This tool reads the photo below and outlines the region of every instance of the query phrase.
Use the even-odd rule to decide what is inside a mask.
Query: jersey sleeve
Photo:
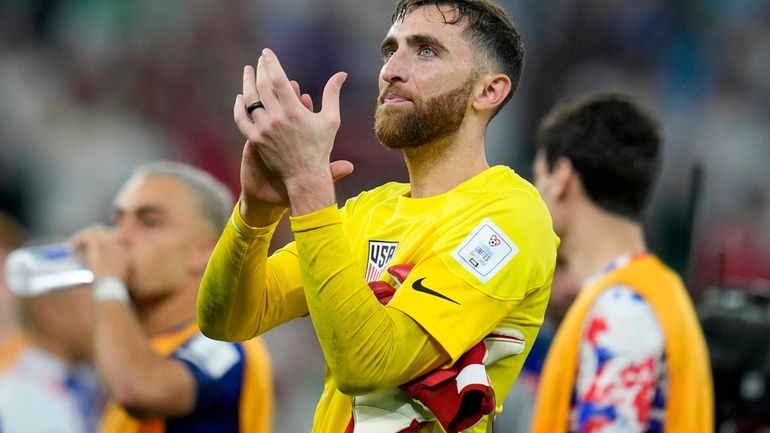
[[[265,332],[283,322],[307,314],[296,251],[292,243],[277,251],[268,259],[268,248],[277,223],[269,227],[259,228],[250,227],[242,219],[237,205],[210,258],[200,286],[197,304],[198,322],[203,332],[215,338],[241,341]]]
[[[629,287],[615,286],[607,289],[597,299],[589,312],[580,343],[580,362],[576,384],[574,409],[576,426],[573,431],[582,432],[622,431],[629,432],[647,432],[662,431],[663,396],[659,391],[665,388],[664,339],[658,320],[649,304]]]
[[[559,242],[552,229],[550,215],[539,200],[520,200],[521,205],[514,210],[504,209],[495,212],[493,203],[488,206],[493,210],[479,209],[463,221],[452,225],[437,241],[433,249],[448,271],[474,288],[493,298],[508,301],[520,301],[535,290],[550,287],[556,260],[556,252]]]
[[[227,408],[233,408],[238,407],[243,377],[244,363],[244,357],[242,351],[237,344],[213,340],[199,334],[173,353],[172,357],[181,361],[186,365],[192,374],[196,383],[196,401],[193,412],[206,412],[218,407]]]
[[[478,213],[460,223],[450,226],[434,243],[431,255],[418,262],[389,305],[402,311],[419,323],[444,349],[454,361],[502,323],[509,322],[525,335],[525,346],[531,345],[542,322],[553,272],[558,241],[550,227],[550,219],[537,208],[528,215],[522,212],[517,215],[510,213],[492,214]]]
[[[468,349],[483,339],[516,305],[516,301],[505,301],[496,299],[474,288],[464,280],[452,274],[438,257],[415,266],[389,303],[387,307],[398,309],[409,316],[431,335],[449,355],[452,361],[456,361]]]

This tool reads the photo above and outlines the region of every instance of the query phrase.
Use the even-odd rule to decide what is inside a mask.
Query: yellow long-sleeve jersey
[[[223,233],[204,276],[198,302],[198,317],[203,331],[218,338],[243,340],[309,312],[327,362],[325,387],[315,414],[313,432],[344,432],[351,417],[352,395],[391,388],[458,358],[497,327],[515,328],[524,335],[526,351],[486,367],[499,403],[515,379],[542,322],[550,290],[558,243],[547,209],[533,187],[507,167],[493,166],[444,194],[426,198],[411,198],[408,184],[389,183],[349,200],[341,210],[335,206],[290,219],[296,240],[267,258],[273,227],[251,228],[240,219],[238,207]],[[395,264],[415,265],[388,305],[383,308],[366,285],[378,279],[396,284],[385,270]],[[473,431],[485,429],[482,422]],[[429,427],[442,432],[439,425]]]

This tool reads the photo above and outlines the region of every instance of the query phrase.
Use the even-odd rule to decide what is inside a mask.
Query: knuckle
[[[339,127],[341,123],[339,118],[333,117],[329,118],[327,118],[326,122],[328,127],[331,128],[337,128]]]
[[[290,109],[286,111],[286,119],[288,123],[297,123],[300,119],[300,114],[297,110],[291,109]]]
[[[246,134],[246,136],[249,142],[253,144],[259,144],[264,142],[264,135],[261,130],[254,130]]]
[[[273,130],[279,129],[283,127],[285,123],[284,118],[280,116],[271,116],[268,121],[268,125],[272,131]]]

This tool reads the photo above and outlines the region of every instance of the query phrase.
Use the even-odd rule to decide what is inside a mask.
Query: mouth
[[[399,95],[394,93],[385,93],[380,99],[380,103],[383,105],[395,105],[413,102],[408,97]]]

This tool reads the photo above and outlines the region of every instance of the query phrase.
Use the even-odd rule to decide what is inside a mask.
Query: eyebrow
[[[418,46],[429,45],[435,48],[439,51],[444,52],[448,51],[444,45],[439,40],[432,36],[421,34],[417,34],[415,35],[411,35],[406,38],[406,42],[408,46]],[[398,43],[395,37],[389,36],[383,40],[381,47],[381,51],[384,55],[387,50],[398,46]]]
[[[124,209],[117,207],[113,208],[113,216],[118,217],[124,215],[128,213],[133,213],[140,217],[154,214],[161,215],[165,214],[164,210],[158,206],[148,205],[144,205],[133,211],[128,211]]]

